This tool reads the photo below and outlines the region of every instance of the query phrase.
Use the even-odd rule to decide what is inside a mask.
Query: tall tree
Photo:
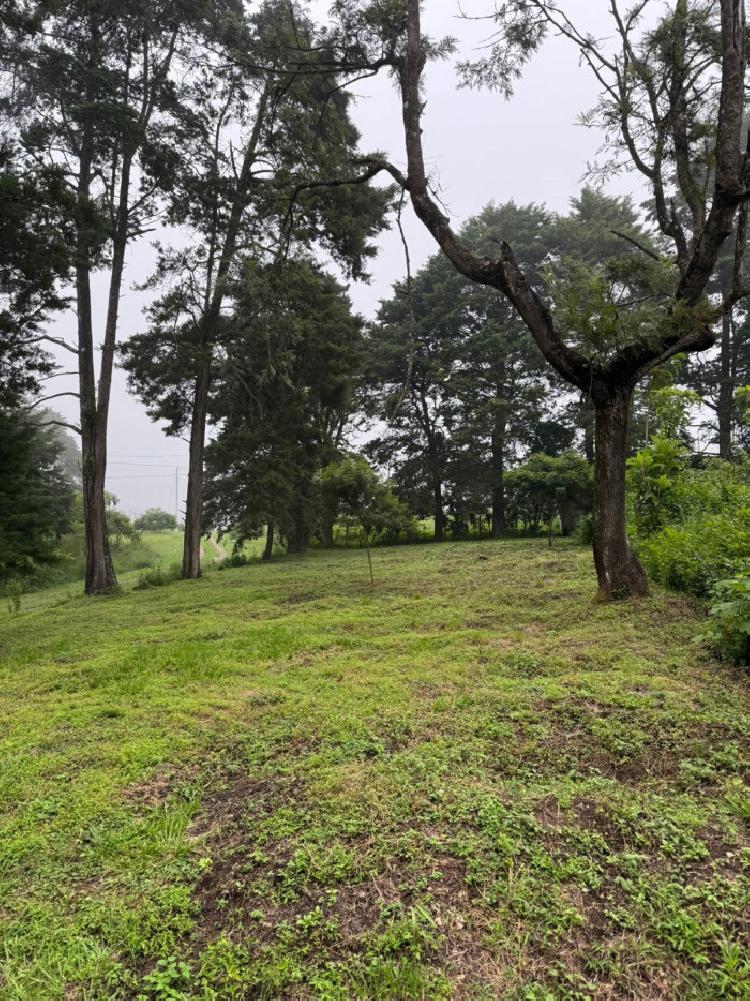
[[[542,417],[545,405],[544,361],[503,296],[466,280],[439,254],[414,276],[413,283],[396,286],[394,298],[381,306],[379,320],[369,338],[371,360],[369,407],[383,423],[383,430],[368,446],[368,451],[381,465],[392,467],[401,492],[422,513],[434,516],[436,541],[444,538],[446,503],[458,518],[483,513],[491,507],[493,533],[499,536],[505,531],[503,474]],[[497,233],[511,230],[516,236],[526,263],[537,270],[550,249],[551,215],[538,206],[490,205],[461,229],[462,237],[479,252],[491,247]]]
[[[199,22],[212,13],[187,0],[164,0],[158,3],[81,0],[72,4],[40,6],[40,31],[21,35],[11,54],[15,105],[9,109],[28,163],[40,169],[60,168],[72,198],[73,248],[77,341],[67,347],[77,359],[82,451],[82,480],[86,552],[85,589],[88,594],[102,593],[116,586],[106,526],[105,484],[110,393],[126,255],[129,244],[147,229],[157,208],[157,198],[176,153],[169,124],[176,100],[174,66],[179,57],[181,42],[194,35]],[[91,280],[96,272],[104,272],[108,284],[104,318],[95,317]],[[97,341],[101,350],[97,374]]]
[[[439,258],[433,258],[415,277],[413,283],[395,285],[393,298],[381,304],[376,324],[369,331],[365,406],[370,415],[382,423],[382,430],[367,446],[367,454],[382,467],[394,468],[394,481],[401,499],[408,501],[412,510],[434,519],[434,539],[443,542],[445,531],[445,492],[452,456],[455,400],[448,387],[449,375],[455,358],[456,340],[451,334],[451,321],[458,302],[445,287],[445,271]]]
[[[71,267],[69,247],[73,235],[66,210],[71,205],[61,173],[57,168],[32,171],[21,161],[17,147],[7,140],[0,148],[0,406],[16,406],[26,397],[39,391],[40,382],[52,376],[55,368],[54,361],[46,349],[56,338],[48,339],[42,332],[50,313],[65,304],[63,288]]]
[[[657,225],[674,246],[676,264],[670,284],[653,290],[655,308],[642,325],[632,313],[624,327],[600,328],[595,316],[589,313],[590,343],[560,323],[542,292],[528,280],[507,241],[494,256],[476,255],[455,233],[429,186],[422,143],[422,75],[427,58],[445,51],[422,37],[420,0],[409,0],[393,9],[365,2],[374,63],[379,61],[386,43],[400,86],[408,168],[406,175],[386,160],[368,160],[366,176],[384,169],[409,193],[414,210],[456,269],[473,281],[500,290],[508,297],[548,362],[568,382],[591,397],[595,410],[594,554],[601,597],[608,598],[648,592],[647,578],[628,542],[625,524],[625,467],[628,415],[634,387],[645,374],[676,354],[703,350],[713,344],[717,311],[706,299],[706,290],[718,257],[740,214],[739,232],[743,232],[748,197],[747,160],[742,151],[745,86],[746,26],[744,0],[722,0],[717,4],[677,0],[655,32],[644,32],[639,25],[638,10],[623,15],[616,0],[610,6],[615,41],[608,47],[574,25],[564,8],[546,0],[506,0],[492,14],[497,31],[488,55],[463,69],[467,82],[496,87],[510,95],[513,81],[550,30],[564,35],[576,45],[601,86],[601,99],[590,121],[606,126],[621,164],[639,172],[650,188]],[[339,0],[344,30],[354,20],[361,26],[363,5],[355,0]],[[723,308],[742,296],[743,239],[739,239],[733,289]],[[711,148],[715,169],[709,182],[701,184],[695,162],[704,163],[706,146]],[[673,183],[689,207],[688,226],[671,206]]]
[[[65,468],[65,443],[57,428],[42,425],[35,417],[24,412],[0,409],[0,532],[0,579],[15,574],[32,574],[38,565],[53,561],[60,536],[70,530],[74,495],[74,485]]]
[[[239,540],[257,536],[264,525],[271,541],[275,532],[286,539],[288,552],[303,552],[311,534],[321,523],[318,476],[322,467],[336,460],[344,441],[344,432],[353,408],[353,379],[361,364],[361,320],[353,314],[344,288],[309,261],[298,259],[260,267],[249,263],[241,289],[235,293],[235,314],[220,349],[211,412],[219,431],[207,451],[208,474],[206,511],[208,523],[221,531],[232,531]]]
[[[381,227],[387,193],[369,187],[358,190],[315,185],[320,177],[335,176],[355,153],[359,137],[349,118],[349,99],[321,37],[297,4],[279,0],[267,0],[246,24],[232,50],[229,65],[223,61],[200,67],[192,83],[189,147],[174,189],[171,217],[195,235],[195,245],[163,252],[153,284],[169,282],[171,287],[151,314],[151,330],[128,343],[123,357],[134,387],[155,416],[168,416],[173,431],[189,429],[190,452],[182,574],[188,578],[199,576],[205,434],[218,343],[239,264],[251,254],[260,263],[282,255],[291,244],[321,246],[355,275],[363,275],[364,263],[374,252],[368,241]],[[288,208],[294,191],[299,192],[296,212]],[[160,365],[151,365],[156,352]]]

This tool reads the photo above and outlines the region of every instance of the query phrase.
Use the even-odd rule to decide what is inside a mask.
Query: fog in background
[[[588,164],[595,162],[603,136],[577,125],[578,116],[596,102],[597,88],[590,70],[579,65],[577,50],[565,39],[551,38],[527,67],[510,102],[493,93],[458,89],[453,60],[427,67],[424,145],[427,165],[445,208],[456,226],[491,202],[544,203],[552,209],[563,212],[580,189]],[[150,421],[139,401],[128,393],[123,371],[114,374],[109,425],[109,454],[107,487],[119,500],[118,508],[133,516],[154,505],[181,515],[186,487],[187,445],[184,440],[166,437],[160,426]],[[384,76],[355,85],[354,119],[361,131],[363,152],[383,151],[393,163],[406,170],[400,104],[393,80]],[[349,288],[355,308],[368,318],[373,317],[381,299],[388,298],[392,284],[404,276],[406,259],[396,228],[382,235],[378,257],[372,264],[370,284],[354,283]],[[150,275],[155,259],[151,241],[170,242],[170,233],[165,231],[150,234],[129,249],[118,341],[144,328],[143,310],[151,294],[133,289]],[[476,53],[491,33],[491,22],[460,20],[455,0],[426,0],[423,30],[433,36],[456,35],[459,58]],[[611,36],[611,21],[605,4],[582,0],[568,0],[564,8],[586,31],[603,38]],[[408,207],[403,220],[414,270],[420,267],[438,248]],[[96,281],[94,307],[99,329],[103,329],[106,306],[106,281]],[[53,325],[55,335],[75,341],[75,319],[72,313],[57,318]],[[77,398],[63,397],[48,404],[77,424]],[[629,175],[616,179],[607,191],[640,194],[637,178]],[[487,13],[492,0],[466,0],[460,7],[470,17]],[[50,392],[76,391],[75,380],[59,377]],[[316,19],[325,20],[328,0],[314,0],[310,7]],[[64,370],[70,369],[72,356],[61,350],[57,355]]]

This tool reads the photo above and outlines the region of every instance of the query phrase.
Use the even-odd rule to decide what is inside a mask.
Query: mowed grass
[[[0,998],[17,999],[326,999],[685,999],[750,998],[749,921],[748,675],[711,661],[691,640],[700,627],[698,611],[663,591],[642,602],[596,605],[590,555],[585,549],[533,542],[405,547],[375,551],[373,591],[361,551],[326,552],[213,574],[202,580],[96,600],[50,594],[42,604],[0,622]]]

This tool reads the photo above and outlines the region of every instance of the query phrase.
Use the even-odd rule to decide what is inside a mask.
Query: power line
[[[167,478],[172,479],[173,473],[167,474],[136,474],[134,475],[130,474],[107,477],[107,480],[122,479],[135,479],[148,478],[152,479],[157,478]]]
[[[145,462],[137,462],[133,463],[115,459],[109,459],[110,464],[138,468],[164,468],[164,463],[153,464]]]

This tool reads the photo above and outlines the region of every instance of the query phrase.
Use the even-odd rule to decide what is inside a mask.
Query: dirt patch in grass
[[[319,592],[308,591],[306,592],[294,592],[286,596],[279,599],[277,603],[280,605],[296,605],[303,604],[318,600],[324,596]]]
[[[195,775],[196,769],[180,771],[169,764],[156,770],[154,774],[147,781],[132,784],[123,790],[122,796],[125,801],[136,804],[145,811],[161,806],[165,803],[180,777],[186,780]]]

